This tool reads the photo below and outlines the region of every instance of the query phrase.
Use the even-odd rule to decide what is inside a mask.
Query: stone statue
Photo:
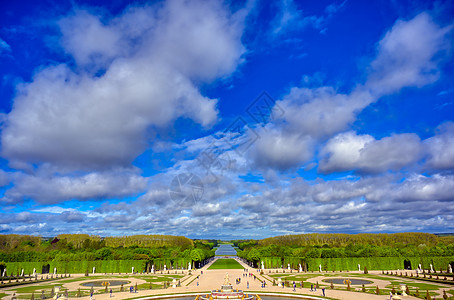
[[[299,272],[302,272],[302,267],[300,263],[299,266]]]
[[[6,267],[3,271],[2,277],[5,277],[6,275]]]
[[[431,265],[430,263],[430,272],[433,273],[434,272],[433,267],[432,263]]]
[[[400,285],[402,296],[407,296],[406,291],[407,286],[404,284],[402,284]]]
[[[92,272],[94,275],[95,273],[95,269],[97,268],[93,267]]]
[[[166,271],[167,270],[166,265],[165,263],[164,267],[164,271]]]
[[[191,270],[191,262],[189,262],[188,265],[188,270]]]
[[[23,277],[24,275],[24,269],[21,270],[21,275],[19,276]]]
[[[56,274],[57,270],[56,266],[54,269],[54,276]]]
[[[230,285],[228,272],[227,272],[224,278],[224,284],[225,286]]]
[[[134,267],[132,267],[132,274],[134,274]]]
[[[361,271],[360,266],[360,264],[358,264],[358,271]]]
[[[288,270],[292,269],[290,268],[290,264],[288,264]]]
[[[33,271],[33,275],[36,276],[36,269],[34,267]]]
[[[448,271],[449,273],[453,273],[452,267],[451,264],[448,264]]]
[[[261,260],[261,269],[265,269],[264,264],[263,260],[262,262]]]

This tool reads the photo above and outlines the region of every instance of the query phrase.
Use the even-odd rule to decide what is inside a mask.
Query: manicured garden
[[[217,260],[207,269],[244,269],[244,267],[234,259],[222,259],[222,258]]]

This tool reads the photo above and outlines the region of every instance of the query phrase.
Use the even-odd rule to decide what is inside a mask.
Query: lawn
[[[244,269],[244,267],[234,259],[219,259],[215,261],[208,269]]]

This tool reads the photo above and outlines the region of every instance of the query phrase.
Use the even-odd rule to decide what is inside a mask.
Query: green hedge
[[[146,260],[99,260],[97,261],[80,261],[58,262],[54,261],[48,262],[6,262],[7,274],[20,274],[21,270],[24,269],[24,274],[31,274],[36,267],[36,273],[41,273],[44,265],[50,264],[49,273],[53,273],[55,267],[57,269],[57,274],[67,273],[69,274],[80,273],[84,273],[88,270],[91,274],[94,266],[96,268],[95,273],[130,273],[133,266],[135,271],[142,272],[145,268]]]
[[[447,269],[449,263],[454,262],[454,256],[450,256],[448,257],[411,257],[407,258],[403,257],[361,257],[339,258],[315,258],[293,257],[285,257],[283,267],[286,269],[289,263],[292,269],[298,269],[300,264],[304,267],[305,262],[307,265],[308,271],[318,271],[321,264],[322,270],[335,271],[353,271],[358,270],[358,264],[360,264],[362,271],[366,265],[369,270],[389,270],[404,269],[404,260],[410,260],[412,269],[416,269],[420,263],[424,269],[430,269],[430,265],[432,263],[434,270]],[[261,259],[263,260],[266,268],[280,268],[282,264],[280,257],[266,257]]]

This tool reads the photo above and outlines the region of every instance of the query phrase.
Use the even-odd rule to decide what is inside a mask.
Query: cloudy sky
[[[31,1],[2,1],[0,5],[0,186],[0,232],[49,236],[65,233],[87,233],[101,235],[172,234],[198,238],[261,238],[284,233],[339,232],[347,233],[421,231],[438,233],[454,231],[454,17],[453,1],[348,0],[308,1],[204,1],[200,0],[138,1]]]

